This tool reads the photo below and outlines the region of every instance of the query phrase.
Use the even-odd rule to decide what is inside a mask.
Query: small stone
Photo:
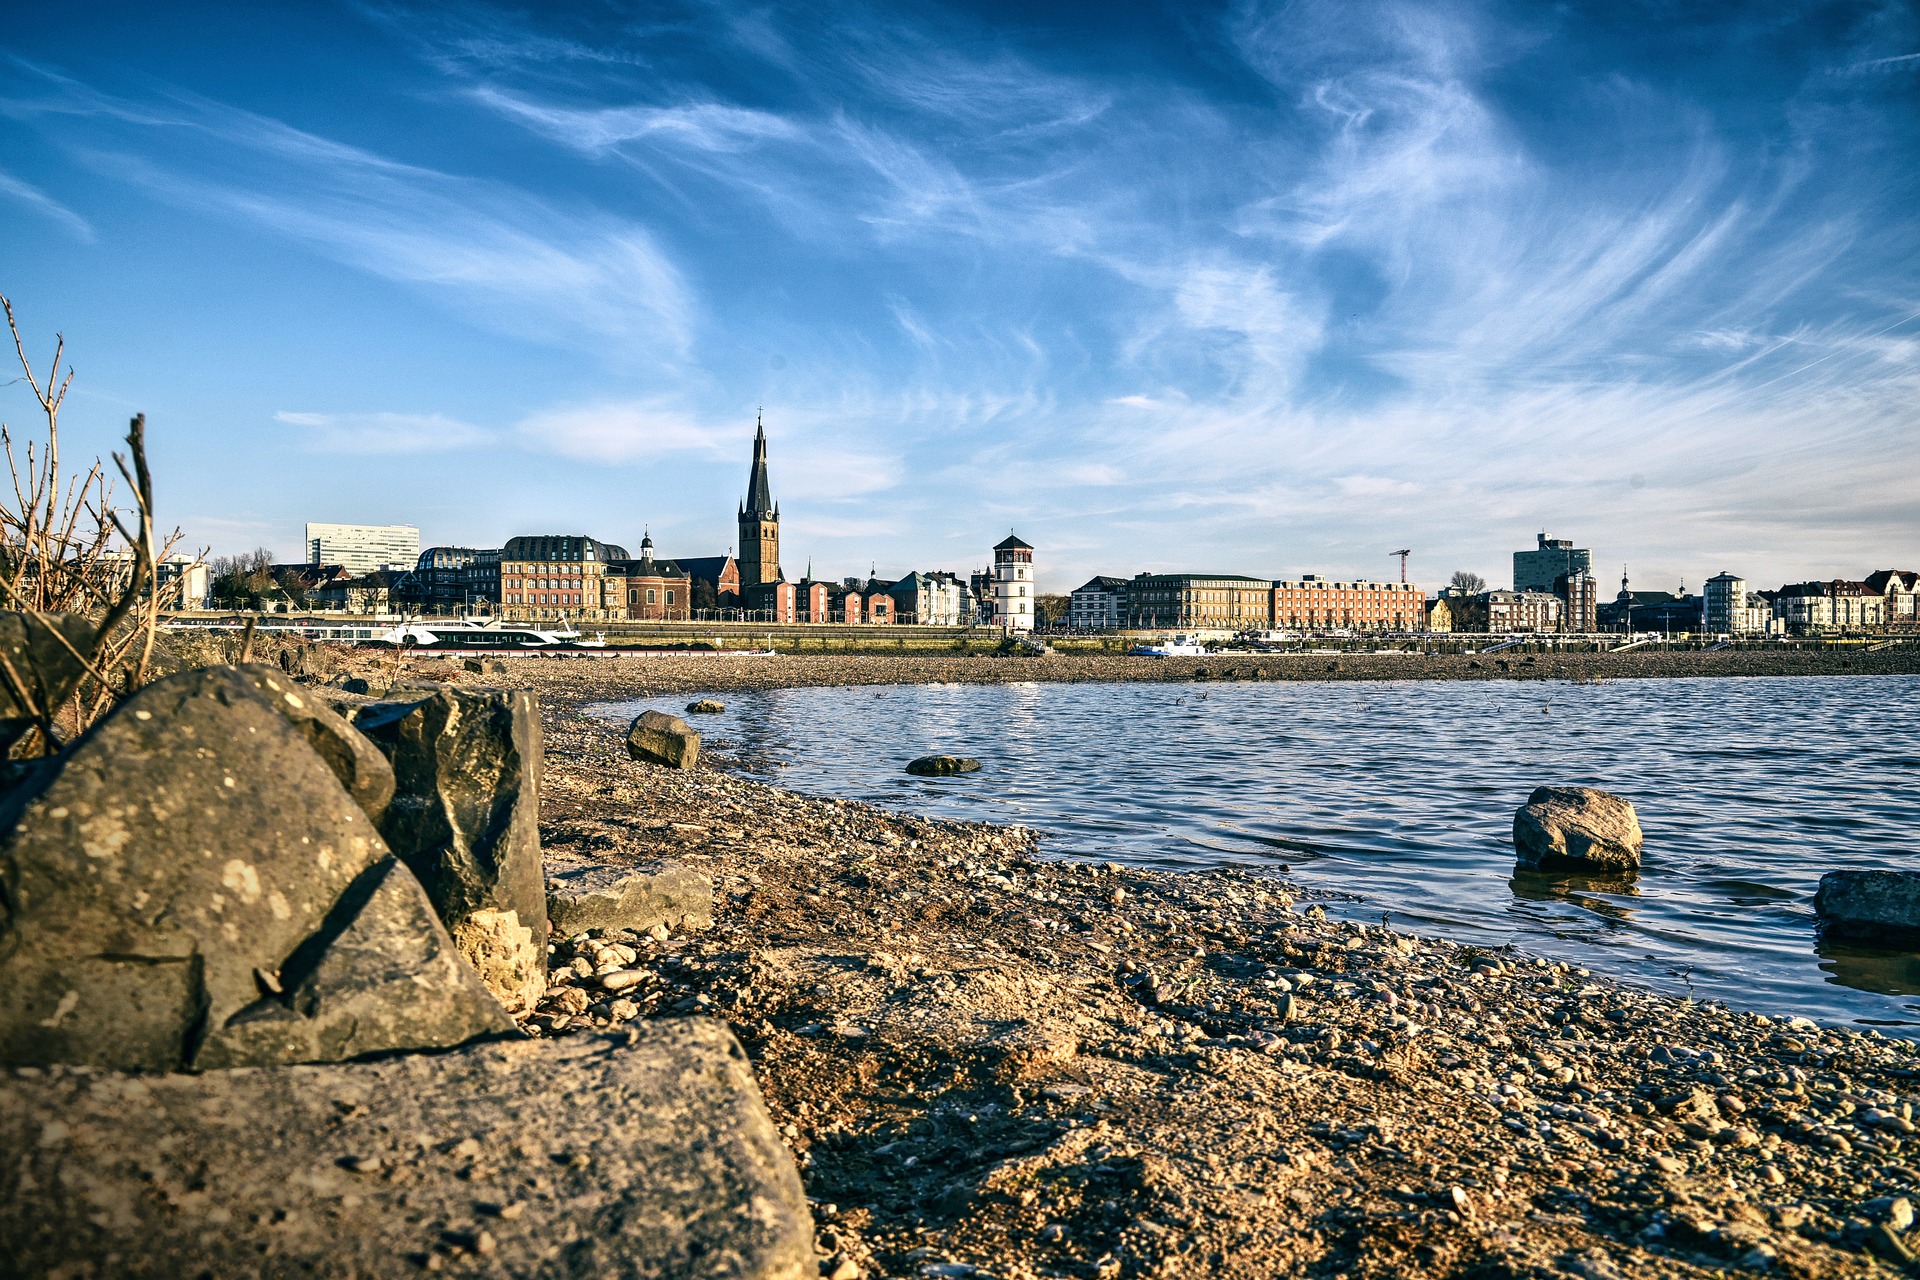
[[[638,985],[645,980],[645,973],[637,970],[620,970],[615,972],[599,975],[598,982],[602,989],[613,992],[625,990]]]
[[[473,1248],[474,1252],[483,1256],[494,1254],[497,1247],[495,1239],[489,1232],[483,1229],[474,1237]]]
[[[639,1007],[635,1002],[625,999],[612,1001],[609,1007],[609,1016],[615,1021],[619,1022],[630,1021],[637,1017],[640,1011]]]
[[[853,1260],[843,1258],[829,1275],[829,1280],[858,1280],[862,1273],[860,1268]]]
[[[1663,1173],[1674,1176],[1683,1175],[1687,1170],[1687,1166],[1684,1161],[1674,1157],[1665,1155],[1655,1155],[1651,1162],[1656,1169]]]
[[[381,1157],[374,1155],[347,1158],[340,1162],[342,1167],[355,1174],[368,1175],[380,1172],[384,1167],[384,1162]]]

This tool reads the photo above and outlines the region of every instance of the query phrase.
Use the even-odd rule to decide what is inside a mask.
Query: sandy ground
[[[1920,1058],[1908,1042],[1656,996],[1542,960],[1329,920],[1285,880],[1235,871],[1182,875],[1037,859],[1032,834],[806,798],[728,772],[722,759],[683,773],[629,760],[619,731],[580,712],[585,703],[644,693],[939,680],[1133,679],[1556,678],[1913,671],[1913,654],[1621,655],[1468,665],[1473,659],[796,658],[521,661],[478,675],[447,663],[329,659],[336,676],[526,684],[540,692],[548,740],[542,837],[552,859],[647,867],[671,860],[713,877],[715,925],[683,936],[612,935],[559,941],[553,962],[587,971],[562,977],[528,1027],[541,1036],[597,1035],[631,1018],[720,1015],[742,1040],[815,1202],[821,1275],[831,1277],[1516,1276],[1873,1275],[1916,1269],[1911,1224]],[[610,992],[601,973],[636,972]]]

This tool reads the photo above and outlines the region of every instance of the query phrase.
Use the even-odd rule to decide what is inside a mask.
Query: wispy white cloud
[[[497,433],[438,414],[411,414],[387,412],[333,413],[282,411],[274,414],[275,421],[293,429],[302,448],[319,453],[397,455],[446,452],[497,444]]]
[[[93,243],[96,238],[95,231],[88,221],[29,183],[0,170],[0,196],[10,199],[58,223],[77,239],[84,243]]]
[[[490,180],[467,178],[400,162],[239,109],[180,92],[157,104],[129,104],[49,74],[50,95],[10,106],[14,114],[38,118],[94,170],[186,207],[223,215],[378,276],[417,288],[484,325],[540,340],[620,344],[674,361],[688,353],[695,303],[678,272],[644,225],[573,202],[564,206]]]
[[[588,462],[626,464],[654,459],[673,460],[728,457],[738,452],[741,442],[751,438],[751,427],[736,425],[715,426],[704,422],[665,402],[637,402],[606,402],[552,407],[529,414],[516,424],[511,435],[525,448]]]

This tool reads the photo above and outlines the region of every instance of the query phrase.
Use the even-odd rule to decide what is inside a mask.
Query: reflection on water
[[[1512,942],[1650,984],[1772,1012],[1920,1025],[1912,956],[1816,947],[1810,899],[1822,872],[1839,867],[1910,866],[1909,794],[1920,779],[1920,717],[1889,710],[1912,706],[1920,676],[1627,681],[1588,686],[1546,682],[1137,685],[908,686],[728,694],[728,713],[702,722],[741,761],[791,788],[952,817],[1027,825],[1045,832],[1047,851],[1177,870],[1226,864],[1265,868],[1349,902],[1329,909],[1495,947]],[[1647,841],[1640,875],[1631,881],[1515,872],[1510,835],[1513,812],[1540,783],[1602,786],[1635,800]],[[978,757],[985,771],[959,779],[917,779],[900,771],[909,758],[941,751]],[[684,696],[600,708],[612,720],[655,706],[678,711]]]
[[[1920,955],[1827,940],[1823,937],[1817,942],[1817,950],[1828,981],[1863,991],[1892,995],[1920,995]]]

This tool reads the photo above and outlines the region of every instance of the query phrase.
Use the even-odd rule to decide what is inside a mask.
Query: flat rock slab
[[[547,914],[555,935],[572,937],[592,929],[629,929],[641,933],[660,925],[669,929],[704,928],[712,924],[712,887],[708,876],[685,867],[668,864],[649,870],[601,866],[588,866],[550,872],[547,879]]]
[[[797,1173],[764,1108],[742,1049],[722,1024],[708,1019],[647,1022],[616,1036],[491,1044],[375,1062],[142,1076],[82,1068],[24,1068],[0,1077],[0,1253],[9,1274],[90,1278],[215,1276],[411,1277],[433,1264],[498,1276],[811,1279],[817,1275],[809,1211]]]

